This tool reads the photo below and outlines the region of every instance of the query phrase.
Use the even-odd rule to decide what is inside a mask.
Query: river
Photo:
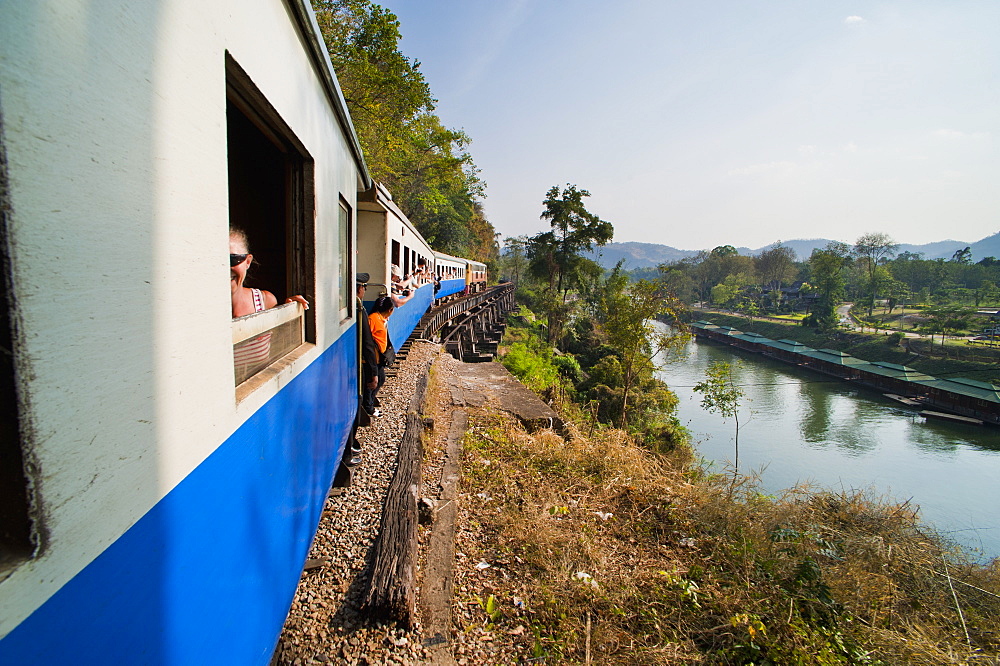
[[[664,365],[659,375],[679,396],[679,419],[690,431],[697,453],[717,470],[731,469],[734,453],[734,422],[701,408],[701,394],[693,392],[693,386],[704,379],[707,367],[715,361],[735,362],[734,375],[746,394],[740,412],[739,466],[742,473],[761,471],[762,490],[772,494],[806,481],[818,488],[870,490],[887,498],[919,505],[921,518],[969,549],[980,550],[986,559],[1000,556],[1000,428],[962,425],[926,420],[915,411],[898,405],[876,393],[815,372],[709,342],[691,342],[675,361]]]

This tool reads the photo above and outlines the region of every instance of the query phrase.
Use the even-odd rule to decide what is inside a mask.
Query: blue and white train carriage
[[[466,287],[466,272],[468,260],[439,252],[435,252],[436,274],[440,282],[441,287],[437,295],[438,298],[446,298],[453,295],[462,293]]]
[[[357,358],[353,282],[358,193],[372,189],[363,158],[308,0],[166,0],[159,2],[38,2],[0,2],[0,227],[4,282],[0,302],[1,355],[0,482],[0,663],[265,664],[272,654],[355,414]],[[233,323],[225,258],[231,221],[247,231],[259,267],[256,280],[279,297],[302,293],[313,306],[306,312],[294,303]],[[269,365],[240,376],[234,366],[234,342],[271,335]],[[432,256],[423,243],[416,256]]]
[[[391,293],[391,267],[396,266],[400,272],[402,281],[412,283],[408,300],[394,310],[387,323],[390,340],[397,349],[410,335],[434,300],[433,272],[434,268],[434,252],[407,217],[394,202],[388,190],[382,184],[376,184],[372,189],[359,196],[358,255],[358,270],[370,274],[370,281],[365,296],[366,307],[371,305],[380,293]]]

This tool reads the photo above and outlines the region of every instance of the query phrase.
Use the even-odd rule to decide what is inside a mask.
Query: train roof
[[[435,250],[434,252],[434,256],[439,259],[452,260],[458,262],[462,262],[466,261],[466,259]]]
[[[385,212],[393,214],[426,248],[433,251],[429,244],[404,212],[394,202],[391,193],[383,183],[373,181],[372,185],[367,191],[358,194],[357,204],[359,209],[374,212]]]

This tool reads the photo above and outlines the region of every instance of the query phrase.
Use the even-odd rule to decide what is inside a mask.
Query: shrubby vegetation
[[[582,256],[582,252],[612,239],[613,226],[587,211],[582,200],[590,194],[574,185],[550,188],[544,200],[541,218],[549,221],[553,230],[530,237],[508,239],[499,267],[517,283],[516,297],[522,308],[508,329],[502,363],[532,388],[542,384],[542,391],[550,400],[560,400],[596,424],[614,425],[634,433],[658,448],[670,448],[685,440],[685,434],[675,418],[677,398],[656,375],[658,364],[687,339],[681,303],[660,279],[631,281],[620,266],[605,275],[598,265]],[[658,320],[673,323],[671,330],[654,323]],[[555,373],[557,381],[545,384]]]
[[[863,492],[814,492],[798,487],[779,497],[762,495],[752,478],[710,475],[690,463],[686,448],[655,454],[618,429],[570,425],[566,438],[549,431],[530,434],[498,413],[472,414],[461,488],[472,516],[463,550],[469,561],[491,565],[461,581],[466,601],[482,621],[463,630],[489,633],[503,663],[534,659],[551,663],[651,664],[676,663],[729,664],[990,664],[1000,649],[1000,569],[973,562],[920,524],[914,506],[886,503]]]

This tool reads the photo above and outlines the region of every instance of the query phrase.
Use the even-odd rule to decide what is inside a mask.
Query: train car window
[[[0,581],[16,563],[30,558],[35,548],[34,530],[31,519],[28,478],[25,472],[23,444],[20,427],[21,417],[17,390],[13,322],[13,283],[8,251],[8,179],[3,141],[3,123],[0,117],[0,460],[5,461],[0,467]]]
[[[281,304],[290,295],[300,294],[315,304],[314,161],[304,146],[240,66],[227,53],[227,123],[230,226],[246,231],[254,261],[244,286],[270,290]],[[237,386],[306,342],[315,342],[315,308],[305,311],[293,304],[243,317],[233,322],[235,375]],[[264,320],[270,325],[267,330],[258,330]],[[245,322],[264,315],[269,315],[257,322]]]
[[[400,243],[394,239],[391,244],[391,262],[389,263],[399,266],[401,262],[400,261]]]
[[[410,249],[404,246],[403,251],[403,259],[404,263],[402,269],[404,277],[410,273]]]
[[[348,203],[341,198],[339,206],[339,218],[338,222],[339,238],[339,272],[338,279],[340,298],[340,312],[341,320],[351,318],[353,314],[355,299],[353,294],[354,284],[352,277],[354,273],[350,264],[354,255],[353,242],[353,218],[352,211]]]

